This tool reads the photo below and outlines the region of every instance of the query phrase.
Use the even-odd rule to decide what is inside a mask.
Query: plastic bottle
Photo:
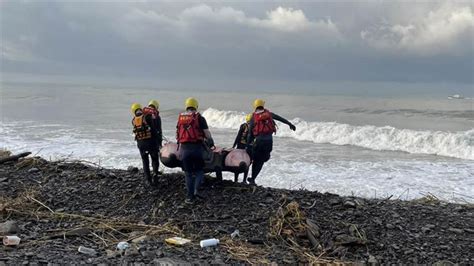
[[[212,239],[208,239],[200,241],[200,245],[202,248],[206,247],[215,246],[219,244],[219,240],[214,238],[210,238]]]
[[[19,245],[21,239],[17,236],[4,236],[3,239],[3,244],[6,246],[14,246]]]
[[[95,255],[97,252],[93,249],[82,246],[81,245],[78,249],[78,252],[85,254],[91,255]]]

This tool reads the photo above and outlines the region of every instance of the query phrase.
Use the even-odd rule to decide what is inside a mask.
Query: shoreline
[[[469,264],[474,262],[473,234],[474,205],[442,202],[430,197],[410,201],[348,197],[314,191],[253,187],[225,180],[221,184],[208,177],[201,193],[207,198],[193,205],[185,205],[184,178],[181,173],[165,174],[160,180],[158,189],[148,187],[138,169],[123,170],[102,168],[75,162],[50,162],[38,157],[29,157],[16,162],[0,163],[0,225],[8,220],[15,221],[18,227],[16,234],[23,240],[18,247],[0,247],[0,263],[15,264],[27,262],[32,263],[122,263],[126,262],[161,263],[168,261],[179,263],[282,263],[286,264],[339,262],[346,263],[425,263],[448,262]],[[180,247],[165,244],[164,239],[174,236],[184,237],[193,241]],[[221,239],[217,247],[199,248],[199,240],[213,237]],[[131,246],[123,255],[115,251],[117,242],[128,240]],[[97,255],[80,254],[77,250],[80,245],[97,250]],[[233,239],[229,235],[238,228],[240,236]]]

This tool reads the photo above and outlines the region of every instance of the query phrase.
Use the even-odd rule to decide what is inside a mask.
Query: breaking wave
[[[376,150],[401,151],[410,153],[439,155],[464,159],[474,160],[474,129],[466,131],[453,132],[435,131],[420,131],[408,129],[400,129],[389,126],[379,127],[370,125],[360,126],[356,126],[334,122],[309,122],[296,118],[290,121],[295,124],[297,128],[296,132],[291,131],[284,125],[280,125],[276,136],[289,137],[303,141],[311,141],[315,143],[328,143],[338,145],[351,145]],[[231,111],[224,111],[210,108],[202,112],[211,127],[231,129],[238,129],[240,125],[245,119],[245,114],[241,112]]]

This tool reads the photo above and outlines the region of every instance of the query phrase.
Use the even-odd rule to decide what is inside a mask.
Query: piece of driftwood
[[[0,159],[0,164],[2,164],[6,162],[15,161],[19,159],[27,156],[31,154],[31,152],[25,152],[15,155],[7,157],[6,158]]]

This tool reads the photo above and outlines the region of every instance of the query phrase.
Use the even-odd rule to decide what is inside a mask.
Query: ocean
[[[292,121],[298,127],[296,132],[290,131],[286,125],[279,124],[271,159],[265,166],[257,180],[260,185],[279,188],[315,190],[345,195],[409,200],[431,194],[443,200],[455,202],[474,202],[474,123],[473,98],[448,99],[447,95],[438,94],[427,97],[422,95],[352,95],[348,93],[335,94],[306,91],[251,92],[244,90],[240,92],[222,91],[155,89],[148,88],[36,83],[2,83],[0,94],[1,98],[0,147],[16,152],[28,151],[48,159],[63,159],[88,161],[105,167],[125,169],[129,166],[141,166],[141,160],[132,135],[130,105],[133,101],[145,104],[153,98],[159,101],[164,133],[167,140],[174,141],[177,115],[183,108],[184,100],[188,97],[196,97],[200,103],[199,110],[207,120],[217,146],[228,147],[232,145],[239,126],[244,120],[245,114],[251,111],[251,104],[256,97],[266,99],[268,109]],[[226,173],[223,178],[232,179],[234,174]],[[174,172],[178,169],[162,169],[166,172]]]

